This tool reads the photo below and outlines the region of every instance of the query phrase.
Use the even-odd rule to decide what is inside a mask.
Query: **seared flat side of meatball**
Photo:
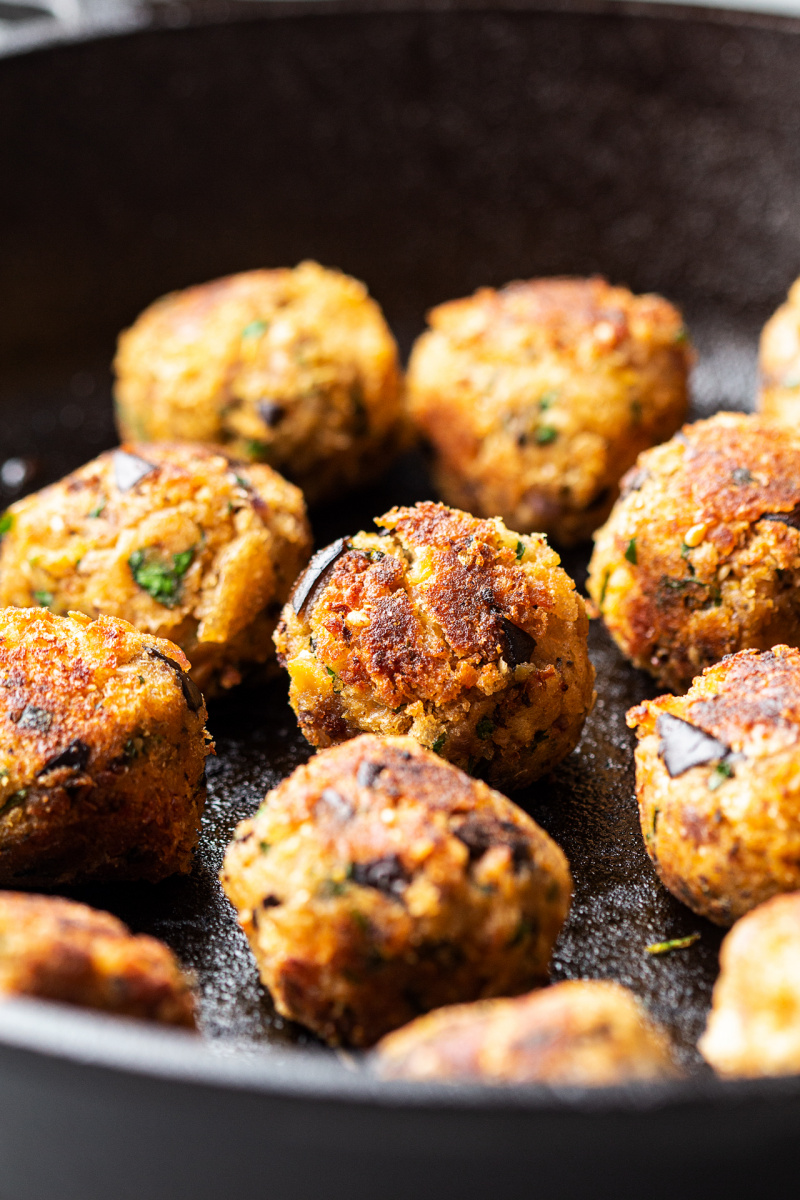
[[[759,411],[765,416],[776,419],[797,430],[800,417],[800,279],[791,286],[786,303],[779,308],[766,324],[761,334],[759,357],[760,387],[758,402]]]
[[[721,971],[714,988],[711,1012],[698,1048],[717,1073],[725,1077],[800,1074],[800,893],[774,897],[738,921],[723,941],[720,953]]]
[[[386,1036],[375,1049],[374,1062],[383,1077],[423,1080],[476,1081],[493,1084],[532,1083],[574,1086],[601,1086],[678,1077],[667,1034],[649,1018],[630,990],[610,981],[569,981],[514,999],[497,999],[439,1009]]]
[[[409,735],[465,770],[480,772],[496,786],[522,787],[551,769],[575,747],[594,700],[594,672],[587,654],[588,620],[582,598],[542,537],[513,534],[499,519],[483,520],[427,501],[412,508],[397,508],[375,520],[381,534],[360,533],[317,554],[284,609],[276,635],[279,660],[291,675],[290,700],[304,735],[315,746],[329,746],[363,731],[389,735]]]
[[[612,636],[628,659],[673,691],[686,691],[694,676],[726,655],[744,648],[767,649],[778,643],[800,644],[800,612],[795,597],[800,578],[800,435],[757,417],[722,412],[711,419],[687,426],[671,441],[641,455],[635,469],[624,479],[622,495],[606,525],[598,532],[586,587]]]
[[[264,981],[280,1013],[307,1026],[331,1044],[372,1045],[382,1034],[439,1005],[523,991],[545,981],[552,948],[567,913],[572,882],[564,854],[529,816],[500,794],[460,772],[408,738],[382,738],[366,735],[317,755],[271,792],[254,818],[241,823],[226,854],[221,880],[250,942]]]
[[[172,643],[139,633],[125,622],[103,616],[94,622],[79,614],[65,619],[41,609],[0,609],[0,885],[27,889],[101,880],[155,880],[190,869],[205,799],[205,758],[213,748],[205,729],[206,710],[201,693],[186,672],[190,664]]]
[[[312,501],[328,496],[380,473],[400,446],[403,409],[397,348],[379,307],[359,281],[307,261],[294,269],[256,270],[224,278],[163,297],[148,308],[118,340],[115,397],[120,436],[133,441],[181,440],[224,444],[234,455],[253,462],[266,461],[300,485]]]
[[[150,1021],[195,1028],[195,1005],[190,983],[170,950],[162,942],[147,936],[133,936],[124,924],[110,914],[58,897],[5,892],[0,893],[0,997],[25,996],[51,1000]]]
[[[175,641],[191,660],[193,678],[208,695],[237,684],[244,674],[268,663],[274,655],[272,636],[282,604],[311,551],[310,533],[301,492],[266,465],[246,464],[201,445],[128,445],[104,454],[56,484],[13,504],[4,517],[6,531],[0,544],[0,605],[43,606],[60,614],[78,610],[92,617],[104,614],[125,619],[142,631]]]
[[[636,296],[599,278],[585,279],[543,279],[513,283],[499,291],[483,288],[473,296],[443,304],[429,314],[430,330],[417,339],[408,368],[408,405],[413,420],[433,448],[437,483],[446,502],[486,517],[499,514],[512,529],[544,531],[565,545],[587,538],[606,518],[618,493],[618,482],[640,451],[669,437],[687,416],[688,374],[693,357],[679,311],[657,295]]]
[[[684,697],[663,696],[629,711],[628,724],[637,729],[636,786],[644,842],[663,882],[683,903],[719,924],[729,924],[772,895],[800,888],[800,776],[796,767],[800,750],[800,650],[778,645],[769,652],[743,651],[706,670]]]

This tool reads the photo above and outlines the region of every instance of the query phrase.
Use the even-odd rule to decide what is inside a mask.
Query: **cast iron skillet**
[[[108,369],[115,333],[157,294],[230,271],[314,257],[368,280],[406,350],[430,304],[519,276],[600,271],[639,290],[656,289],[683,305],[702,357],[695,380],[695,413],[752,404],[756,331],[800,269],[800,23],[696,10],[578,4],[341,4],[327,3],[154,8],[138,25],[52,44],[48,34],[0,62],[0,458],[25,460],[0,472],[5,500],[58,477],[113,442]],[[632,986],[674,1033],[690,1079],[672,1086],[592,1092],[380,1084],[353,1057],[333,1055],[275,1017],[215,876],[232,827],[309,751],[297,734],[282,682],[215,704],[209,718],[218,745],[200,853],[193,876],[154,887],[106,887],[81,896],[166,939],[198,974],[205,1040],[43,1004],[17,1002],[0,1008],[0,1200],[165,1200],[268,1196],[273,1200],[460,1197],[727,1197],[774,1190],[795,1163],[800,1079],[721,1085],[703,1070],[693,1047],[705,1018],[721,934],[674,901],[656,882],[638,831],[625,709],[652,691],[595,626],[591,636],[600,698],[579,750],[548,780],[516,798],[563,844],[577,880],[571,919],[555,955],[554,979],[606,975]],[[392,504],[431,495],[423,461],[412,457],[397,465],[376,488],[312,515],[320,543],[363,526]],[[694,948],[656,960],[643,952],[647,943],[696,931],[703,935]],[[582,582],[588,551],[568,555],[566,565]]]

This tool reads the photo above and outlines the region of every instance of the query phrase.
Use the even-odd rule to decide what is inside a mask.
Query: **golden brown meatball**
[[[379,307],[359,281],[307,261],[294,269],[251,271],[168,295],[152,304],[119,339],[115,396],[120,436],[139,441],[180,440],[225,444],[242,459],[268,462],[299,484],[311,500],[334,494],[381,472],[398,447],[402,404],[397,348]]]
[[[239,682],[244,672],[273,657],[272,636],[281,606],[311,551],[310,533],[301,492],[266,465],[242,464],[202,445],[130,445],[104,454],[56,484],[15,503],[3,517],[4,536],[0,545],[0,605],[29,606],[39,604],[61,614],[77,610],[93,617],[104,614],[126,619],[142,631],[177,642],[192,661],[192,677],[207,694]]]
[[[204,762],[212,747],[204,726],[206,712],[201,693],[186,673],[189,664],[176,645],[141,633],[125,622],[104,616],[93,622],[79,613],[64,619],[41,609],[0,609],[0,885],[37,888],[91,880],[155,880],[190,869],[205,799]]]
[[[797,769],[800,746],[800,650],[778,645],[771,652],[743,651],[706,670],[684,697],[662,696],[630,710],[627,724],[637,728],[636,783],[641,823],[647,849],[664,884],[693,910],[720,924],[728,924],[775,893],[800,889],[800,774]]]
[[[766,324],[761,334],[759,362],[761,382],[759,398],[759,409],[764,415],[782,421],[796,430],[800,416],[800,279],[792,285],[786,303],[780,307]]]
[[[606,525],[597,534],[587,587],[614,640],[630,660],[673,691],[684,691],[702,669],[743,648],[767,649],[778,642],[800,643],[800,609],[795,598],[800,578],[800,436],[756,417],[722,412],[711,419],[687,426],[672,441],[644,453],[623,482],[623,493]]]
[[[679,1074],[671,1054],[668,1036],[648,1017],[631,992],[615,982],[571,980],[515,999],[497,999],[439,1009],[386,1036],[375,1049],[376,1069],[385,1077],[424,1080],[470,1080],[493,1084],[540,1083],[555,1085],[601,1086],[674,1077]]]
[[[641,450],[669,437],[685,419],[691,351],[679,311],[656,295],[637,296],[600,278],[584,279],[544,279],[513,283],[501,290],[481,289],[474,296],[439,306],[428,315],[431,328],[416,342],[409,365],[408,388],[410,415],[433,446],[437,482],[445,501],[489,518],[499,513],[513,529],[545,531],[566,545],[587,537],[606,517],[616,497],[619,480]]]
[[[25,996],[53,1000],[136,1018],[194,1028],[194,1000],[189,983],[169,949],[155,938],[132,935],[124,924],[111,915],[62,898],[6,892],[0,894],[0,997]]]
[[[800,1073],[800,893],[774,897],[741,919],[724,939],[720,953],[721,972],[714,988],[712,1007],[705,1032],[699,1043],[701,1053],[720,1075],[727,1076],[756,1076]]]
[[[482,772],[496,786],[522,787],[551,769],[575,747],[593,700],[594,671],[587,655],[588,621],[582,599],[542,537],[513,534],[499,519],[484,521],[427,501],[412,508],[396,508],[375,521],[382,533],[360,533],[320,551],[296,585],[276,633],[279,660],[291,677],[290,699],[305,737],[314,745],[326,747],[362,732],[411,736],[465,770]]]
[[[568,909],[572,881],[564,854],[533,820],[503,796],[467,776],[407,738],[382,738],[366,735],[316,756],[270,793],[254,818],[240,824],[226,855],[221,877],[279,1012],[310,1027],[331,1044],[370,1045],[389,1030],[438,1005],[525,990],[545,980],[551,951]]]

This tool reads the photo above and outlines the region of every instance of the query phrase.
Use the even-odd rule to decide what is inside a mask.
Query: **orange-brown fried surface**
[[[800,414],[800,279],[792,285],[787,300],[767,322],[761,334],[759,355],[760,387],[758,406],[763,415],[781,421],[796,431]]]

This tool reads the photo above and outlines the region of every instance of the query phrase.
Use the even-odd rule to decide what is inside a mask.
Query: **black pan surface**
[[[55,479],[114,442],[108,367],[115,333],[157,294],[229,271],[314,257],[366,279],[407,351],[430,304],[515,277],[599,271],[638,290],[659,290],[683,306],[698,349],[693,413],[753,407],[757,330],[800,269],[800,25],[790,20],[698,11],[570,5],[345,6],[334,3],[154,9],[153,25],[125,35],[39,49],[0,61],[0,144],[6,184],[0,190],[0,460],[20,459],[24,468],[0,470],[6,501]],[[193,875],[161,884],[83,889],[80,897],[167,941],[198,976],[202,1030],[214,1053],[175,1036],[30,1005],[0,1013],[0,1126],[0,1163],[10,1164],[8,1197],[47,1196],[97,1196],[258,1194],[270,1171],[276,1196],[358,1195],[477,1195],[496,1180],[509,1195],[528,1194],[533,1169],[555,1195],[633,1195],[644,1170],[650,1195],[743,1195],[747,1178],[763,1183],[788,1162],[800,1103],[796,1082],[723,1087],[710,1079],[695,1052],[716,971],[720,932],[679,904],[658,883],[643,847],[633,796],[632,739],[623,722],[626,708],[655,693],[647,678],[627,667],[597,622],[590,633],[599,699],[578,750],[549,778],[515,797],[565,848],[576,881],[572,912],[553,959],[553,979],[608,976],[633,988],[673,1033],[689,1084],[596,1097],[390,1087],[372,1082],[356,1059],[314,1049],[314,1039],[276,1016],[215,876],[233,828],[310,751],[296,729],[282,680],[212,703],[209,724],[217,743],[200,848]],[[411,454],[373,488],[311,515],[319,545],[364,526],[391,505],[432,496],[423,458]],[[647,944],[696,932],[702,937],[688,950],[653,958]],[[265,1165],[243,1146],[268,1120],[274,1126]],[[565,555],[564,564],[582,586],[590,549]],[[166,1105],[168,1126],[193,1149],[181,1154],[154,1118]],[[41,1121],[57,1108],[56,1132],[48,1138]],[[49,1151],[34,1151],[33,1131],[41,1129]]]

